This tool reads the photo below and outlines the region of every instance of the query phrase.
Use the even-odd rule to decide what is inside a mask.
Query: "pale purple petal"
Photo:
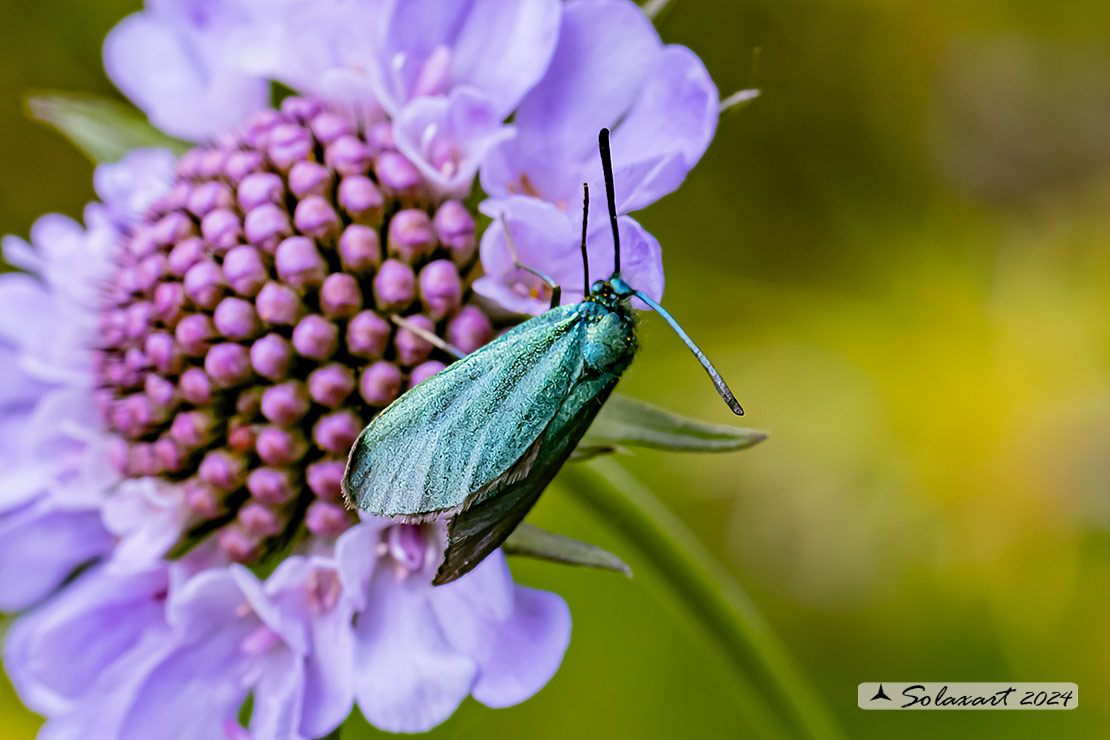
[[[39,740],[89,740],[90,728],[97,728],[100,737],[118,737],[120,725],[130,709],[135,696],[151,670],[158,665],[175,644],[168,629],[147,629],[129,652],[105,670],[71,711],[50,717],[37,736]],[[162,738],[161,732],[150,735]]]
[[[522,133],[526,132],[531,141],[544,143],[571,161],[583,161],[596,146],[596,135],[600,128],[613,125],[631,106],[661,53],[662,45],[651,23],[635,4],[621,0],[587,0],[565,5],[558,44],[545,76],[522,101],[514,119]]]
[[[658,302],[662,299],[664,284],[661,249],[658,241],[630,216],[619,216],[618,223],[621,245],[621,277],[634,288],[642,291]],[[607,220],[603,226],[599,225],[590,234],[588,239],[591,264],[600,264],[610,273],[613,265],[613,247],[612,236]],[[633,299],[634,307],[642,309],[648,308],[637,299]]]
[[[583,294],[583,271],[580,250],[580,225],[573,215],[565,213],[549,203],[521,196],[515,196],[505,200],[485,202],[482,209],[489,215],[505,214],[521,263],[544,273],[562,286],[564,304],[580,301]],[[537,278],[513,267],[499,218],[495,219],[483,236],[480,253],[485,275],[474,283],[476,291],[508,308],[525,313],[538,314],[549,309],[549,300],[533,293],[541,283]],[[660,246],[657,241],[630,217],[622,216],[618,219],[622,245],[621,274],[624,279],[656,300],[662,298],[663,276]],[[591,281],[610,277],[614,264],[612,238],[606,218],[599,217],[592,221],[587,241]],[[645,307],[635,300],[637,307]]]
[[[376,64],[372,71],[381,102],[388,111],[398,113],[407,102],[422,96],[443,95],[458,87],[468,86],[478,89],[490,99],[499,119],[508,114],[526,91],[540,78],[552,55],[558,30],[559,4],[553,0],[471,0],[465,3],[446,0],[408,0],[394,3],[375,52]]]
[[[463,197],[468,193],[480,162],[488,149],[509,132],[508,128],[500,125],[498,116],[486,98],[471,88],[455,89],[448,97],[420,98],[405,106],[394,126],[394,137],[398,148],[442,194]]]
[[[505,707],[524,701],[544,686],[558,669],[570,639],[570,614],[565,602],[557,595],[514,585],[503,554],[497,551],[465,577],[440,588],[433,589],[430,599],[444,633],[455,648],[476,660],[479,665],[479,677],[472,691],[476,699],[492,707]]]
[[[253,687],[253,706],[249,728],[252,740],[302,740],[303,736],[300,731],[303,710],[305,673],[303,659],[297,654],[287,650],[274,650],[265,655],[257,668],[258,678]],[[305,740],[315,740],[315,736],[310,736]]]
[[[170,134],[190,139],[205,138],[238,124],[250,113],[268,105],[269,85],[265,80],[248,75],[228,64],[228,56],[215,50],[219,40],[196,38],[203,31],[183,25],[171,12],[161,19],[158,13],[149,11],[126,17],[109,33],[104,46],[105,69],[113,82],[147,114],[155,125]],[[218,35],[219,29],[204,29]],[[181,13],[188,13],[190,9],[182,8]]]
[[[479,678],[472,691],[474,698],[490,707],[499,708],[517,704],[533,696],[552,678],[560,666],[570,640],[571,620],[569,609],[563,599],[557,594],[516,586],[513,615],[497,628],[493,650],[485,655],[481,661]]]
[[[156,737],[178,740],[221,737],[225,719],[234,719],[249,690],[249,676],[252,666],[242,648],[245,639],[261,625],[227,568],[201,572],[171,594],[166,615],[178,639],[177,645],[154,666],[135,694],[117,735],[122,740]]]
[[[554,0],[479,0],[473,3],[465,25],[454,41],[449,79],[450,84],[476,87],[493,102],[494,109],[502,119],[512,110],[524,95],[541,77],[550,61],[557,42],[561,12],[560,4]]]
[[[179,541],[189,522],[190,512],[181,486],[156,478],[141,478],[122,481],[102,505],[103,525],[119,539],[118,544],[113,554],[113,567],[119,569],[144,569],[154,565]]]
[[[13,624],[4,642],[4,666],[13,684],[26,705],[43,714],[55,714],[68,709],[87,692],[104,672],[132,648],[146,630],[163,625],[163,595],[167,586],[166,568],[121,576],[100,567],[87,573],[55,597],[33,611],[24,615]]]
[[[371,579],[368,595],[369,610],[359,613],[355,627],[355,667],[354,690],[361,712],[373,725],[390,732],[424,732],[446,720],[469,693],[476,678],[477,668],[473,660],[456,652],[447,641],[428,603],[427,597],[430,586],[424,582],[379,569]]]
[[[388,519],[363,515],[361,523],[343,533],[336,542],[335,551],[335,561],[344,599],[349,601],[355,609],[362,610],[368,608],[366,593],[366,586],[369,582],[384,549],[381,536],[382,529],[388,525]]]
[[[50,500],[43,500],[0,517],[0,611],[15,611],[31,605],[52,591],[78,566],[107,552],[113,541],[100,522],[99,511],[87,509],[60,509]]]
[[[94,172],[94,185],[98,196],[120,221],[124,223],[137,221],[152,203],[168,191],[173,179],[175,156],[171,151],[159,148],[139,148],[129,151],[119,162],[99,165]]]
[[[480,255],[485,274],[475,282],[474,289],[480,294],[498,302],[502,306],[522,313],[539,314],[549,309],[550,299],[540,291],[542,284],[539,279],[513,266],[499,215],[504,214],[521,263],[544,273],[563,287],[563,303],[572,303],[581,300],[584,286],[580,246],[580,225],[552,204],[523,196],[515,196],[504,200],[483,204],[483,210],[494,219],[482,237]],[[607,272],[611,257],[607,263],[595,262],[591,251],[591,273],[595,278]]]
[[[613,134],[612,145],[619,212],[626,213],[642,208],[676,189],[684,177],[704,153],[715,132],[718,119],[718,92],[703,64],[693,52],[683,46],[667,46],[659,56],[636,100]],[[646,173],[623,172],[644,161],[657,163]],[[668,165],[667,161],[676,157],[679,162]]]
[[[308,738],[325,737],[350,714],[354,700],[354,633],[352,627],[352,610],[345,600],[331,609],[315,616],[311,622],[311,647],[305,658],[305,695],[301,731]]]

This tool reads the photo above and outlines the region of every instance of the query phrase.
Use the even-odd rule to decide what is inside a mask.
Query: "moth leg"
[[[545,283],[551,291],[551,297],[550,308],[554,308],[561,304],[561,286],[548,276],[536,269],[523,264],[519,261],[518,256],[507,221],[503,213],[500,213],[500,220],[505,234],[507,246],[516,268],[521,269],[537,277]]]
[[[399,315],[394,314],[390,316],[391,321],[400,327],[423,339],[436,347],[458,359],[462,359],[467,356],[463,351],[435,334]]]

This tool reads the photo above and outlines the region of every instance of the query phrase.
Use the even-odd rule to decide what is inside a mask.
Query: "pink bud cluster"
[[[489,316],[469,299],[476,242],[474,217],[462,202],[438,198],[413,164],[394,148],[389,121],[363,129],[315,100],[290,97],[277,109],[257,114],[240,133],[185,153],[178,161],[174,185],[127,238],[100,317],[98,404],[108,426],[117,436],[112,461],[126,477],[159,476],[180,482],[198,529],[220,525],[219,543],[236,561],[251,561],[302,525],[318,536],[335,537],[356,521],[340,500],[340,483],[349,447],[365,424],[406,389],[439,371],[452,360],[418,333],[395,326],[394,314],[469,353],[494,336]]]

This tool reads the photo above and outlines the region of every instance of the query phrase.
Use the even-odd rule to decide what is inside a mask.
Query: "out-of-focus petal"
[[[84,575],[54,598],[17,620],[12,626],[4,642],[4,666],[23,702],[36,711],[48,715],[68,710],[90,690],[102,674],[134,646],[146,630],[163,624],[163,594],[167,586],[166,567],[121,577],[100,567]]]
[[[337,574],[328,576],[326,571],[321,571],[316,586],[324,602],[322,611],[318,611],[310,623],[310,648],[305,658],[304,710],[302,720],[302,733],[309,738],[324,737],[342,722],[350,713],[354,700],[354,634],[352,626],[352,609],[349,602],[336,593],[340,588]],[[327,604],[333,597],[337,601],[328,609]]]
[[[303,710],[305,677],[303,659],[297,654],[287,650],[275,650],[265,655],[257,669],[258,677],[253,689],[253,707],[249,729],[252,740],[303,740],[300,731]],[[305,740],[316,740],[314,735]]]
[[[147,113],[153,123],[167,133],[189,139],[205,138],[236,125],[252,112],[267,105],[269,92],[269,83],[230,67],[225,59],[208,51],[184,34],[171,22],[162,22],[149,12],[128,16],[109,32],[104,45],[105,68],[109,76],[122,91]]]
[[[78,566],[109,551],[113,540],[101,524],[99,512],[94,509],[61,509],[49,500],[43,500],[0,517],[0,611],[15,611],[31,605],[52,591]]]
[[[473,89],[462,88],[453,91],[448,97],[420,98],[406,105],[394,125],[394,139],[398,148],[442,194],[463,197],[467,194],[482,159],[488,149],[509,132],[508,128],[501,125],[498,116],[488,100]]]
[[[175,156],[171,151],[159,148],[138,148],[130,151],[119,162],[99,165],[94,172],[94,186],[100,199],[112,209],[114,215],[124,223],[137,221],[151,204],[168,190],[173,179]]]
[[[180,486],[155,478],[123,480],[103,504],[102,511],[105,527],[120,539],[113,555],[112,564],[115,569],[145,569],[154,565],[178,542],[188,523],[190,514],[184,498],[184,491]]]

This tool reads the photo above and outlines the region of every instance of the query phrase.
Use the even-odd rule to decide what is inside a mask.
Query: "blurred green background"
[[[1103,2],[842,0],[838,2],[675,0],[657,22],[664,39],[692,46],[724,92],[757,85],[764,96],[746,110],[724,118],[709,152],[681,190],[639,216],[664,246],[668,305],[719,365],[749,410],[748,423],[772,432],[769,442],[738,455],[706,457],[640,452],[622,462],[666,501],[751,594],[851,738],[1011,737],[1104,738],[1110,725],[1110,115],[1110,4]],[[437,737],[753,737],[735,698],[738,684],[719,653],[645,564],[630,556],[636,579],[516,561],[518,580],[564,594],[575,616],[574,638],[561,671],[540,695],[520,707],[491,712],[469,701]],[[25,235],[36,215],[52,210],[76,215],[91,196],[90,166],[59,137],[23,119],[21,97],[29,88],[114,92],[101,71],[100,44],[109,27],[139,4],[130,0],[6,2],[0,32],[0,232]],[[1081,687],[1081,706],[1072,712],[863,712],[855,707],[856,683],[881,680],[1073,681]],[[641,354],[621,390],[673,409],[725,423],[730,416],[685,349],[658,318],[645,319]],[[545,496],[533,521],[627,553],[631,550],[565,495]],[[0,699],[0,739],[32,738],[37,723],[5,688]]]

